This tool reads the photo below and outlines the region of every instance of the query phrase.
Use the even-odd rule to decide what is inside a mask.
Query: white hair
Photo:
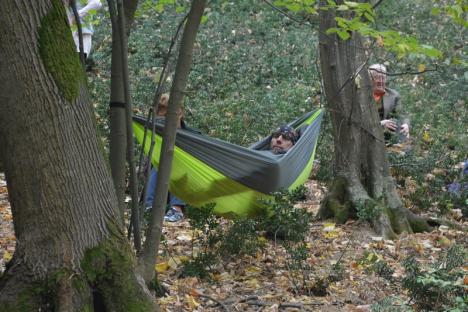
[[[386,74],[387,72],[386,67],[382,64],[374,64],[370,66],[369,69],[370,70],[375,72],[376,71],[380,73],[382,73]]]

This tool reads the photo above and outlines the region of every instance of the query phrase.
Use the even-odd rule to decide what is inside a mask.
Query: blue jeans
[[[147,196],[146,194],[145,204],[147,207],[152,205],[154,199],[155,193],[155,189],[156,187],[158,174],[156,169],[152,168],[150,175],[150,177],[148,183]],[[187,204],[181,200],[174,196],[169,193],[169,202],[171,206],[184,206]]]

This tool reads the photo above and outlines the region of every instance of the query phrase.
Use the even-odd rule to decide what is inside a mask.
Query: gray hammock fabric
[[[300,130],[300,137],[295,146],[284,154],[274,154],[268,150],[271,136],[267,137],[247,148],[233,144],[217,139],[208,137],[190,129],[177,129],[176,146],[204,163],[220,172],[228,178],[265,194],[288,188],[297,179],[313,156],[319,134],[323,111],[315,110],[287,124]],[[156,134],[162,135],[164,124],[162,120],[156,120],[155,125]],[[146,125],[146,120],[141,117],[134,117],[134,121],[142,125]],[[308,125],[307,123],[314,114],[317,116]],[[149,124],[147,128],[150,132],[153,126]]]

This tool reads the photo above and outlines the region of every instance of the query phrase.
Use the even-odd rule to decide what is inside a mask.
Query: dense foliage
[[[317,30],[315,17],[293,12],[294,20],[262,2],[254,1],[212,1],[199,34],[185,102],[186,118],[189,124],[212,136],[238,144],[247,145],[266,135],[277,126],[326,102],[321,92],[318,70]],[[461,168],[454,166],[466,158],[467,137],[466,133],[467,115],[466,95],[467,88],[466,49],[463,44],[467,31],[441,10],[434,10],[451,1],[408,1],[381,2],[376,12],[374,27],[379,30],[393,29],[415,36],[420,42],[430,44],[442,52],[444,57],[436,60],[414,55],[401,59],[375,44],[369,62],[386,62],[390,74],[388,85],[401,91],[403,106],[411,118],[412,148],[389,153],[393,171],[402,189],[406,191],[407,205],[424,210],[431,208],[443,212],[463,206],[467,195],[455,197],[441,191],[456,178]],[[130,39],[129,58],[133,97],[136,113],[145,114],[151,105],[158,80],[161,74],[163,61],[177,27],[185,13],[181,6],[157,6],[158,1],[142,1]],[[93,57],[97,63],[95,73],[90,75],[90,84],[100,127],[105,138],[108,131],[107,121],[110,54],[110,27],[108,20],[101,16],[95,37]],[[316,158],[321,162],[317,177],[327,181],[333,174],[332,162],[333,146],[329,121],[326,116]],[[174,70],[175,52],[171,60],[170,72]],[[170,88],[171,76],[165,84],[166,92]],[[413,74],[425,70],[429,70],[421,74]]]

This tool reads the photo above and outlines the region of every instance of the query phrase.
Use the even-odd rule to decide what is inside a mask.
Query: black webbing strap
[[[110,102],[110,106],[111,108],[115,107],[124,108],[126,107],[126,104],[122,102]]]

